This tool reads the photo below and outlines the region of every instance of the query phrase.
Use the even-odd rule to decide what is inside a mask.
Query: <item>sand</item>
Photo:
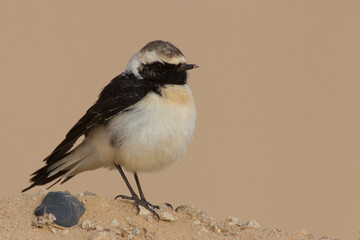
[[[209,216],[203,211],[194,206],[185,205],[183,206],[174,206],[175,211],[163,204],[158,212],[161,217],[160,222],[156,219],[146,210],[143,208],[137,216],[133,203],[122,200],[115,200],[91,193],[87,192],[74,195],[86,206],[86,211],[80,219],[78,224],[70,228],[60,228],[52,224],[45,224],[39,227],[34,225],[34,210],[40,203],[45,195],[46,191],[41,191],[36,195],[32,195],[24,194],[20,196],[0,198],[0,239],[89,239],[93,240],[98,239],[171,239],[175,240],[186,239],[192,240],[201,239],[248,239],[270,239],[295,240],[300,239],[304,240],[309,239],[314,239],[312,235],[304,230],[293,233],[288,233],[279,229],[268,229],[264,228],[253,219],[245,223],[240,223],[239,218],[230,216],[223,220],[217,220]]]

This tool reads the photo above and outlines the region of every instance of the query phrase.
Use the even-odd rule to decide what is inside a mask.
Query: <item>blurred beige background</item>
[[[254,218],[264,227],[273,228],[278,227],[289,232],[306,229],[317,237],[327,235],[333,238],[356,239],[360,237],[360,93],[360,1],[354,1],[161,1],[8,1],[0,0],[0,123],[1,129],[0,196],[19,195],[21,190],[28,185],[29,174],[43,166],[42,161],[64,137],[66,133],[96,99],[99,92],[112,78],[123,71],[130,57],[150,40],[160,39],[170,41],[180,48],[189,62],[198,64],[200,68],[190,72],[189,82],[196,99],[198,114],[196,133],[185,158],[170,168],[155,174],[140,175],[145,193],[152,203],[170,202],[175,206],[186,203],[195,205],[217,218],[224,218],[230,215],[238,216],[243,223]],[[52,190],[68,190],[75,193],[88,190],[111,197],[128,191],[117,171],[98,170],[81,174],[63,185],[56,185]],[[39,187],[29,191],[36,194]]]

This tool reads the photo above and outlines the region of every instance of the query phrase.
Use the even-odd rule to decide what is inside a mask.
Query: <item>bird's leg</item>
[[[141,187],[140,182],[139,180],[136,172],[134,172],[134,177],[138,188],[138,192],[139,190],[141,200],[145,202],[150,206],[153,208],[158,209],[159,209],[159,206],[155,205],[152,204],[147,201],[144,195]]]
[[[141,199],[153,208],[159,209],[160,207],[156,205],[154,205],[148,202],[145,197],[142,190],[139,179],[138,178],[137,174],[138,173],[134,172],[134,176],[138,189],[138,190],[140,194]],[[172,209],[173,209],[172,205],[168,203],[165,203],[165,205],[166,205]]]
[[[132,196],[132,197],[125,196],[123,195],[118,195],[114,198],[117,199],[119,197],[124,198],[122,199],[127,199],[138,198],[137,194],[135,192],[131,186],[122,169],[120,166],[121,165],[115,164],[116,167],[121,175],[129,190]]]
[[[115,165],[121,175],[127,186],[132,196],[118,195],[114,198],[116,199],[120,197],[120,198],[128,200],[133,200],[135,203],[137,210],[137,214],[139,214],[140,210],[140,205],[147,209],[148,210],[155,215],[158,219],[159,220],[160,218],[158,214],[152,209],[157,207],[153,205],[146,201],[140,186],[139,190],[141,198],[140,199],[131,186],[122,169],[120,165],[116,164]],[[136,175],[136,180],[139,188],[139,181],[137,177],[136,173],[133,174]]]

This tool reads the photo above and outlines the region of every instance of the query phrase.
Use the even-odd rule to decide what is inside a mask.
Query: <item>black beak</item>
[[[178,69],[178,71],[185,71],[190,70],[196,68],[200,67],[199,66],[195,64],[182,64]]]

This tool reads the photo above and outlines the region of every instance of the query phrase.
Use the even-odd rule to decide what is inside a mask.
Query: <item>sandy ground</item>
[[[202,239],[278,239],[286,240],[289,239],[293,240],[302,239],[314,239],[312,235],[304,230],[299,231],[291,234],[279,229],[267,229],[260,226],[260,224],[253,220],[244,223],[240,223],[237,217],[229,217],[223,220],[217,220],[209,216],[204,212],[194,206],[176,206],[174,211],[164,205],[163,204],[158,212],[162,219],[158,221],[146,209],[141,209],[140,214],[136,216],[136,210],[132,203],[121,200],[115,200],[87,192],[74,195],[85,205],[86,209],[78,224],[70,228],[60,228],[55,225],[50,224],[46,224],[41,227],[34,226],[35,217],[33,213],[34,209],[39,205],[45,195],[45,191],[40,191],[38,195],[29,195],[25,194],[20,196],[0,198],[0,239],[120,239],[187,239],[191,240]],[[329,239],[325,237],[321,239]]]

